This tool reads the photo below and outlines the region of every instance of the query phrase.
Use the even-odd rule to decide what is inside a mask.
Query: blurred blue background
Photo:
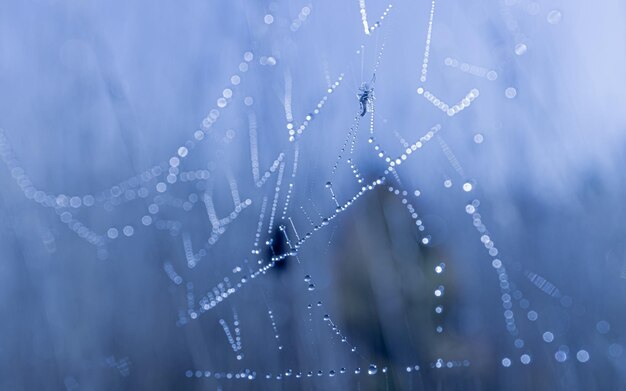
[[[582,2],[515,0],[435,3],[425,82],[420,80],[432,2],[331,2],[189,0],[182,2],[6,0],[0,6],[0,154],[5,164],[0,169],[0,384],[1,390],[230,389],[623,389],[626,379],[624,298],[626,293],[625,124],[625,4],[617,0]],[[436,125],[441,129],[393,171],[377,154],[375,143],[395,159]],[[326,225],[322,219],[335,213],[336,206],[325,184],[329,181],[340,205],[350,201],[364,185],[385,176],[385,183],[365,192]],[[373,110],[359,117],[359,88],[375,74]],[[469,91],[479,91],[465,109],[451,116],[425,99],[430,94],[451,106],[462,103]],[[270,256],[283,253],[308,231],[313,233],[294,255],[273,263]],[[360,10],[373,29],[365,35]]]

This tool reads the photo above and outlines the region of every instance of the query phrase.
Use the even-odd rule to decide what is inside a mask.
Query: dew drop
[[[492,70],[488,72],[487,72],[486,76],[488,80],[492,81],[496,80],[498,76],[496,72]]]
[[[515,54],[519,56],[520,56],[526,53],[527,49],[527,46],[523,43],[518,43],[515,47]]]
[[[562,15],[560,11],[555,9],[556,10],[552,10],[548,13],[547,18],[548,23],[555,25],[559,23],[562,19]]]
[[[558,350],[555,354],[555,359],[559,362],[565,362],[567,359],[567,353],[562,350]]]
[[[610,325],[607,321],[603,320],[602,320],[597,323],[596,328],[599,333],[604,334],[608,333],[610,329]]]
[[[584,363],[588,361],[590,357],[588,352],[585,350],[579,350],[576,355],[577,358],[579,362]]]
[[[507,87],[505,91],[505,96],[510,99],[511,99],[515,98],[517,94],[517,90],[513,87]]]
[[[543,333],[543,340],[548,343],[552,342],[554,340],[554,336],[552,332],[547,331]]]

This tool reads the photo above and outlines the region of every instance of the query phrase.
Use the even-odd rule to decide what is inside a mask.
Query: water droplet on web
[[[614,343],[609,346],[608,351],[609,356],[615,358],[620,357],[623,353],[623,349],[622,345],[615,343]]]
[[[554,336],[552,332],[547,331],[543,333],[543,340],[548,343],[552,342],[554,340]]]
[[[315,284],[311,284],[313,283],[309,284],[308,289],[310,291],[314,291],[316,287]]]
[[[508,87],[505,91],[505,96],[510,99],[511,99],[515,98],[517,94],[517,90],[513,87]]]
[[[368,369],[368,374],[370,375],[374,375],[376,374],[378,370],[376,365],[372,364],[371,364]]]
[[[488,71],[486,75],[486,78],[491,81],[495,81],[497,78],[498,77],[497,72],[496,72],[492,70],[490,71]]]
[[[588,352],[585,350],[581,350],[577,352],[576,356],[579,362],[584,363],[588,361],[589,361],[590,356]]]
[[[599,333],[602,334],[606,334],[608,333],[610,329],[610,325],[607,321],[603,320],[601,320],[596,324],[596,328]]]
[[[547,18],[548,23],[555,25],[556,24],[560,23],[560,22],[562,19],[562,15],[560,11],[555,9],[556,10],[552,10],[548,13]]]
[[[527,48],[526,44],[522,43],[518,43],[515,47],[515,53],[516,55],[520,56],[526,53],[527,49]]]

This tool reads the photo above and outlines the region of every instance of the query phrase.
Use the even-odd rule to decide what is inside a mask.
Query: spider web
[[[490,277],[487,293],[491,312],[500,318],[500,326],[492,328],[501,346],[487,361],[497,362],[498,372],[548,362],[563,365],[584,365],[596,356],[591,341],[571,338],[562,323],[576,307],[574,300],[540,272],[507,254],[506,246],[495,245],[507,233],[493,230],[487,201],[481,196],[480,175],[472,176],[476,165],[463,160],[486,139],[482,133],[457,135],[468,124],[482,121],[471,111],[480,109],[483,99],[509,104],[519,92],[511,84],[510,58],[525,54],[527,37],[516,27],[512,29],[514,48],[502,64],[474,65],[446,55],[452,41],[449,24],[438,30],[437,23],[451,7],[436,1],[414,7],[406,4],[375,4],[361,0],[347,11],[361,14],[338,27],[347,37],[332,50],[315,49],[324,36],[322,16],[345,11],[321,4],[277,5],[250,23],[256,47],[242,52],[234,68],[221,75],[223,87],[198,127],[163,160],[102,191],[85,194],[57,194],[40,188],[28,175],[4,131],[0,135],[0,154],[25,197],[44,208],[52,209],[73,234],[95,248],[100,261],[106,263],[127,246],[140,246],[145,237],[155,235],[167,243],[157,258],[170,301],[158,304],[177,316],[167,319],[194,344],[186,370],[175,374],[186,381],[215,382],[222,385],[250,382],[271,388],[279,381],[353,388],[369,375],[389,384],[399,377],[402,387],[431,384],[423,378],[462,376],[474,366],[485,365],[480,353],[461,348],[444,350],[449,356],[420,352],[400,360],[382,361],[342,324],[345,319],[332,290],[333,251],[346,237],[344,222],[368,212],[361,205],[385,193],[409,216],[414,244],[425,253],[444,245],[456,233],[450,255],[440,255],[427,271],[435,287],[429,292],[434,304],[422,311],[434,320],[432,336],[445,336],[451,323],[440,316],[462,311],[463,301],[442,304],[454,284],[445,278],[452,270],[480,269],[472,276]],[[108,362],[126,377],[133,369],[126,354],[120,362],[113,355]],[[363,115],[359,87],[376,77]],[[608,321],[586,322],[591,332],[608,333]],[[503,4],[501,12],[506,24],[513,24],[512,4]],[[560,12],[552,9],[546,19],[551,25],[560,22]],[[413,27],[397,13],[412,13]],[[468,276],[459,284],[477,288]],[[442,50],[437,47],[437,31],[443,36]],[[48,233],[43,243],[54,244],[54,235]],[[458,230],[446,229],[448,223],[461,224]],[[470,266],[455,264],[471,259]]]

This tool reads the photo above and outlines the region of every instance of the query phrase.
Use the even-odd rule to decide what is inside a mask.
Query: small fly
[[[359,88],[359,92],[356,97],[359,99],[360,107],[360,115],[363,117],[368,111],[373,112],[373,102],[374,98],[373,94],[374,90],[375,74],[374,74],[370,83],[363,82]]]

